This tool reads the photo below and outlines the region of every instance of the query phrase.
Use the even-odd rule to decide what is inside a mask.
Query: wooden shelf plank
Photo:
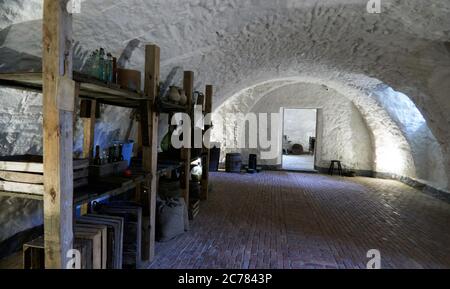
[[[108,83],[84,74],[78,72],[74,72],[74,80],[81,84],[81,88],[80,95],[83,96],[86,92],[86,96],[96,93],[100,95],[113,96],[128,99],[141,100],[145,98],[142,93],[128,89],[121,88],[119,85],[115,84]]]
[[[159,99],[156,104],[157,106],[157,111],[160,113],[186,113],[189,111],[188,110],[187,106],[184,106],[167,102]]]
[[[93,183],[91,183],[86,186],[81,187],[74,190],[74,205],[78,206],[95,200],[100,198],[116,196],[127,192],[135,188],[137,185],[145,180],[145,174],[137,174],[131,177],[125,177],[115,176],[100,178]]]
[[[100,198],[116,196],[124,193],[136,187],[138,183],[142,183],[145,179],[145,173],[136,173],[131,177],[118,177],[114,176],[101,178],[94,183],[74,189],[74,205],[81,205]],[[20,192],[15,192],[0,190],[0,196],[5,197],[10,197],[43,201],[43,194],[35,194]]]
[[[73,74],[73,80],[80,84],[79,97],[98,100],[101,103],[118,106],[127,107],[138,107],[141,101],[145,99],[143,93],[122,88],[115,84],[110,84],[90,76],[74,71]],[[21,89],[38,92],[42,92],[42,72],[19,72],[17,73],[0,73],[0,86],[4,86],[19,89]]]

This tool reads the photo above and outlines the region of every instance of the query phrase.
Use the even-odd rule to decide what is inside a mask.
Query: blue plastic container
[[[134,141],[130,140],[125,142],[123,141],[114,141],[113,143],[118,145],[121,144],[122,144],[122,155],[125,161],[126,160],[128,162],[128,166],[130,166],[131,162],[131,157],[132,159],[133,153]]]

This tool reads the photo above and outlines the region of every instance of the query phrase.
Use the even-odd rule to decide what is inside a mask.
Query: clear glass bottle
[[[105,79],[105,50],[102,48],[100,48],[99,53],[99,59],[98,72],[98,76],[97,76],[99,79],[104,81]]]
[[[113,81],[113,58],[111,53],[108,53],[107,56],[107,68],[106,79],[108,83],[112,83]]]
[[[103,152],[102,160],[102,164],[104,164],[108,163],[109,154],[108,153],[108,149],[104,149]]]
[[[95,52],[92,52],[87,59],[82,69],[82,73],[90,75],[91,73],[92,66],[94,62],[95,54]]]

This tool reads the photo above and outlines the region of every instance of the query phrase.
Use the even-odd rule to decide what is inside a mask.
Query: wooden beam
[[[208,196],[209,188],[209,176],[210,154],[210,134],[204,134],[203,147],[204,160],[203,167],[201,183],[201,200],[207,200]],[[213,85],[207,85],[205,95],[205,105],[204,109],[205,115],[210,114],[212,111]],[[207,126],[208,129],[211,126]]]
[[[73,212],[73,118],[75,94],[75,84],[72,78],[72,19],[66,8],[67,1],[51,0],[44,0],[43,11],[43,123],[44,211],[45,267],[49,269],[65,268],[69,260],[67,256],[68,251],[73,248],[73,230],[72,226]]]
[[[148,195],[145,205],[150,213],[149,220],[149,228],[148,232],[149,236],[148,243],[143,245],[142,259],[145,261],[153,261],[155,254],[155,223],[157,176],[157,153],[158,131],[158,115],[155,109],[155,103],[159,93],[160,69],[160,48],[155,45],[147,45],[145,48],[145,76],[144,93],[146,100],[143,104],[143,110],[141,116],[141,136],[143,160],[143,165],[144,171],[150,175],[150,178],[146,180],[145,185]]]
[[[85,118],[83,119],[84,131],[83,152],[82,157],[86,159],[90,159],[90,160],[94,158],[94,141],[95,133],[96,113],[95,115],[96,108],[96,104],[97,104],[96,100],[88,100],[90,107],[90,113],[89,118]]]
[[[138,118],[138,124],[137,122],[138,128],[136,143],[135,149],[134,149],[137,156],[142,156],[143,149],[142,140],[142,123],[141,118],[142,120],[142,113]]]
[[[188,132],[184,132],[183,139],[188,139],[192,146],[191,135],[192,137],[193,123],[194,120],[193,115],[193,107],[192,103],[193,99],[194,72],[190,71],[185,71],[184,73],[183,88],[186,94],[188,111],[189,115],[191,119],[191,130]],[[183,196],[185,200],[186,206],[189,207],[189,183],[190,177],[191,155],[191,145],[187,148],[182,148],[181,152],[181,156],[183,163],[184,161],[183,168],[182,179],[181,183]]]

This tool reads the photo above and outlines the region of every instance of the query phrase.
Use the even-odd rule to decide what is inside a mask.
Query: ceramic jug
[[[182,89],[179,90],[180,97],[179,104],[182,105],[186,105],[187,101],[187,97],[184,90]]]
[[[179,102],[181,97],[178,88],[175,86],[171,86],[169,91],[168,98],[169,101],[174,103],[178,103]]]

